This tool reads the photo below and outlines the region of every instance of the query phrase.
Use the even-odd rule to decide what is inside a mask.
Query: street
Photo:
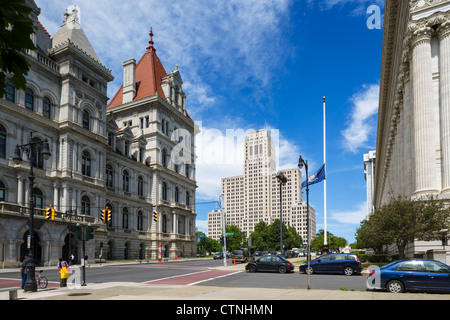
[[[211,260],[207,259],[176,262],[121,264],[86,267],[86,283],[131,282],[153,285],[189,285],[216,286],[234,288],[259,288],[282,289],[305,289],[307,285],[307,275],[298,273],[298,266],[293,273],[284,274],[263,272],[249,273],[244,271],[245,264],[237,264],[235,267],[230,259],[227,263],[229,268],[223,268],[223,260]],[[315,289],[347,290],[366,291],[366,275],[357,275],[351,276],[337,275],[315,274],[310,276],[310,288]],[[17,272],[4,272],[0,274],[0,289],[14,286],[20,286],[20,275],[17,269]],[[59,283],[59,274],[57,268],[51,268],[45,267],[43,274],[49,279],[49,284],[53,286]],[[10,281],[15,278],[15,282]]]

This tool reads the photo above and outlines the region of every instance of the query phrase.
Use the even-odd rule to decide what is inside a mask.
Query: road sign
[[[226,233],[226,236],[233,235],[235,234],[233,233]]]

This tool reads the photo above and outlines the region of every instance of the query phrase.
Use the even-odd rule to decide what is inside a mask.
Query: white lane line
[[[215,277],[214,277],[207,279],[199,281],[192,283],[186,284],[189,286],[198,284],[204,282],[212,280],[221,278],[236,274],[241,272],[243,271],[238,271],[231,273]]]
[[[164,280],[176,278],[181,277],[187,276],[200,273],[208,272],[211,270],[203,270],[201,271],[185,274],[173,276],[162,278],[157,279],[149,281],[141,282],[147,284],[153,282]]]

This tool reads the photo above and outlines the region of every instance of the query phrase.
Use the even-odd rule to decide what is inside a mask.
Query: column
[[[434,130],[433,103],[432,71],[431,58],[431,41],[433,29],[426,27],[414,32],[412,43],[411,71],[413,95],[414,123],[414,138],[415,168],[415,188],[414,195],[437,193],[439,188],[436,185],[436,156]]]
[[[450,22],[446,21],[437,30],[439,39],[440,51],[439,61],[440,85],[439,92],[440,90],[440,122],[441,160],[442,182],[442,193],[450,193]]]
[[[25,205],[24,200],[24,180],[20,174],[17,179],[18,183],[17,194],[17,201],[18,205],[24,206]]]

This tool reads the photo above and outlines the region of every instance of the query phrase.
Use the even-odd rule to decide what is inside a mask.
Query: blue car
[[[361,273],[361,262],[356,254],[346,253],[332,253],[323,255],[311,261],[308,269],[307,263],[301,264],[299,270],[301,272],[310,274],[315,273],[337,273],[344,274],[350,276],[356,273]]]
[[[407,291],[419,291],[450,292],[450,267],[447,265],[438,261],[430,260],[402,260],[391,263],[380,268],[369,270],[369,276],[367,280],[367,285],[368,289],[380,289],[395,293]]]

